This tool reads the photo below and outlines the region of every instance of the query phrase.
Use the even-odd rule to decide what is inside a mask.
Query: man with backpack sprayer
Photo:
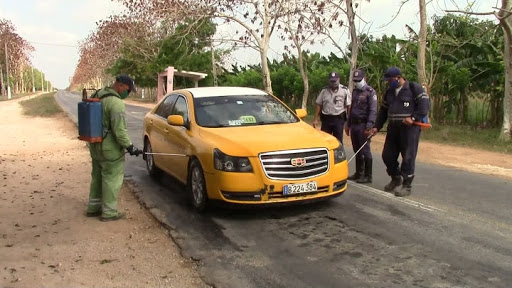
[[[375,126],[372,130],[372,135],[375,135],[383,126],[387,119],[388,127],[382,155],[383,160],[386,166],[388,175],[391,177],[391,181],[384,187],[385,192],[393,192],[396,197],[404,197],[411,194],[412,184],[415,174],[415,161],[417,154],[419,139],[422,127],[429,124],[420,123],[427,117],[430,107],[430,101],[429,97],[421,85],[407,81],[402,75],[400,70],[396,67],[392,67],[387,70],[383,78],[388,82],[389,86],[385,93],[381,106],[379,110]],[[402,159],[401,166],[398,161],[398,157],[401,153]],[[401,185],[401,189],[397,191],[394,189]]]
[[[93,143],[89,143],[89,147],[92,160],[92,177],[90,187],[89,201],[87,211],[87,217],[94,217],[101,216],[100,221],[110,221],[124,218],[125,214],[118,211],[117,205],[119,192],[124,179],[124,149],[131,155],[137,156],[143,152],[133,145],[127,133],[125,118],[125,106],[122,100],[128,96],[130,92],[135,92],[134,82],[128,75],[118,75],[114,84],[110,87],[106,87],[95,92],[90,98],[98,98],[102,105],[102,114],[103,136],[100,142]]]

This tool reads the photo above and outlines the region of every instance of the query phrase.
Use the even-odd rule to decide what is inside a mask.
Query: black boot
[[[365,158],[364,161],[364,176],[356,180],[357,183],[372,183],[372,158],[368,159]]]
[[[355,181],[360,178],[363,177],[363,172],[364,166],[363,168],[364,163],[363,160],[365,159],[358,157],[356,157],[356,170],[354,174],[348,177],[348,180],[352,180]]]
[[[392,178],[390,182],[384,187],[384,191],[388,192],[392,192],[394,189],[402,184],[402,176],[398,175],[394,176],[392,176]]]
[[[395,192],[395,196],[400,197],[405,197],[410,195],[412,191],[412,182],[414,178],[414,176],[412,176],[410,177],[404,178],[401,189],[400,190]]]

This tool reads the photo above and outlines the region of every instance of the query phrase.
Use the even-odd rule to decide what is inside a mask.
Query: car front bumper
[[[332,165],[327,173],[318,176],[300,180],[279,180],[269,179],[261,170],[250,173],[239,173],[216,171],[213,173],[205,173],[205,177],[209,199],[216,200],[236,204],[253,204],[251,205],[278,203],[293,202],[300,202],[308,200],[320,200],[324,198],[330,198],[342,194],[347,188],[348,167],[346,161]],[[313,191],[288,195],[283,195],[283,186],[290,184],[298,184],[316,181],[317,189]]]

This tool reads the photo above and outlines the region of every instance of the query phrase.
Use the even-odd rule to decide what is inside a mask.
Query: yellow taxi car
[[[274,96],[258,89],[237,87],[200,87],[173,91],[160,100],[154,108],[144,116],[144,157],[149,175],[156,176],[163,171],[185,184],[193,206],[199,211],[204,210],[209,201],[218,200],[235,204],[250,204],[254,205],[329,199],[344,192],[347,188],[348,166],[343,145],[334,137],[318,130],[301,120],[308,113],[303,109],[292,110]]]

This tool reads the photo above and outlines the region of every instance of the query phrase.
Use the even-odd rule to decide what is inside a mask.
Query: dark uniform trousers
[[[325,132],[332,135],[338,139],[342,144],[343,142],[343,137],[345,121],[346,116],[346,112],[344,112],[339,115],[326,115],[322,113],[321,113],[320,117],[321,123],[321,131]]]
[[[350,135],[352,143],[354,154],[362,147],[364,143],[368,140],[368,142],[361,150],[357,156],[356,154],[356,159],[372,159],[372,155],[370,147],[371,141],[365,133],[366,127],[366,120],[360,120],[353,119],[351,122],[351,128]]]
[[[404,179],[414,176],[415,165],[415,161],[418,149],[419,141],[421,130],[420,126],[414,125],[409,126],[405,125],[401,122],[396,121],[391,121],[388,125],[386,138],[382,154],[383,160],[387,168],[388,175],[393,176],[403,175]],[[397,160],[400,154],[402,157],[402,163],[400,168]]]

